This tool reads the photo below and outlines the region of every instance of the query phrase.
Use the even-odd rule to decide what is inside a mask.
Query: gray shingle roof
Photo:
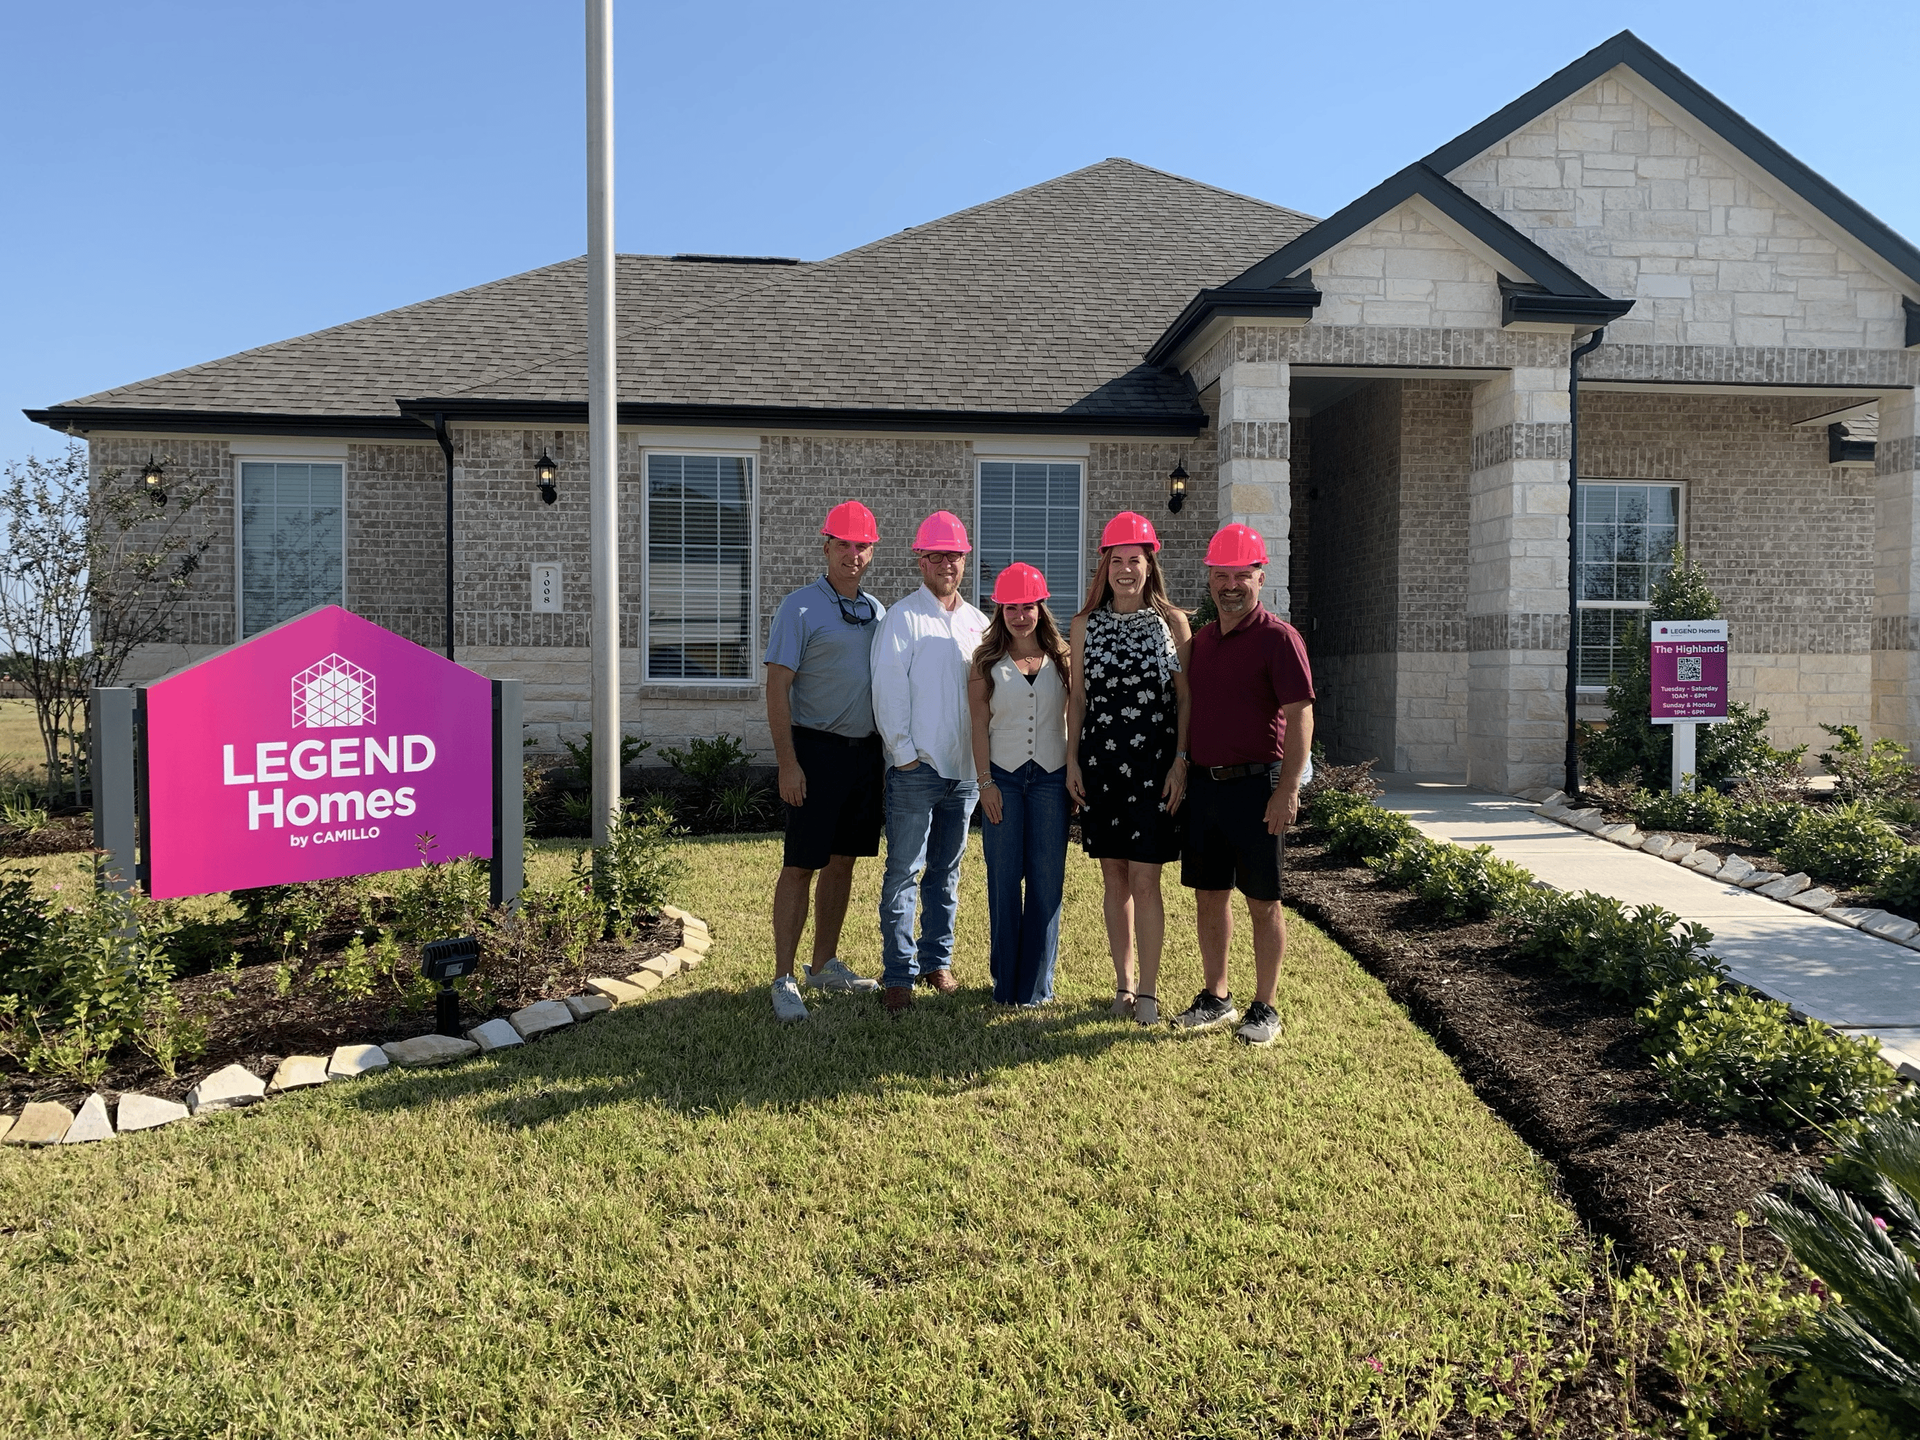
[[[623,403],[861,407],[1126,415],[1191,410],[1184,381],[1142,365],[1141,356],[1196,291],[1236,275],[1308,228],[1311,217],[1115,158],[819,262],[784,266],[712,264],[626,254],[619,258],[620,391]],[[339,416],[394,416],[397,398],[581,401],[585,393],[585,266],[578,259],[68,402],[68,406]]]

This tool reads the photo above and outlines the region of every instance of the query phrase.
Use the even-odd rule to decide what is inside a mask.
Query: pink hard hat
[[[958,517],[947,511],[936,511],[922,520],[911,547],[916,552],[941,552],[970,553],[971,549],[964,526]]]
[[[1153,526],[1146,517],[1135,512],[1120,512],[1108,522],[1101,534],[1099,548],[1103,550],[1120,545],[1139,545],[1157,551],[1161,545]]]
[[[875,517],[867,507],[856,501],[847,501],[833,507],[828,513],[820,533],[826,536],[856,543],[877,543],[879,539]]]
[[[1246,525],[1235,523],[1221,528],[1212,538],[1205,556],[1205,564],[1211,567],[1260,567],[1267,565],[1268,557],[1264,539],[1258,531]]]
[[[991,598],[996,604],[1021,604],[1042,602],[1049,598],[1049,590],[1044,575],[1037,568],[1017,561],[1002,570],[994,582]]]

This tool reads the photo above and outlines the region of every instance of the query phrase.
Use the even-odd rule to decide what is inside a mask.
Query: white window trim
[[[1623,485],[1672,487],[1678,490],[1677,531],[1680,545],[1685,546],[1688,527],[1690,482],[1684,480],[1605,476],[1580,476],[1577,485]],[[1581,601],[1577,603],[1577,610],[1646,610],[1650,608],[1650,601]],[[1576,684],[1576,696],[1604,698],[1609,687]],[[1570,517],[1570,525],[1577,523],[1577,517]]]
[[[748,677],[653,677],[650,671],[651,644],[649,591],[651,575],[649,458],[653,454],[745,459],[750,466],[749,525],[750,551],[748,597],[746,621],[749,651],[760,645],[759,612],[760,549],[758,516],[761,493],[761,459],[757,447],[702,445],[643,445],[640,452],[641,530],[640,683],[645,686],[668,686],[678,688],[723,688],[751,693],[761,682],[750,659]]]
[[[303,453],[282,448],[270,453],[248,451],[231,455],[234,496],[233,529],[234,563],[233,576],[237,642],[251,638],[246,630],[244,564],[244,464],[340,464],[342,480],[341,575],[340,606],[351,610],[350,557],[348,540],[351,524],[349,464],[345,455]]]
[[[1087,455],[1052,454],[1028,452],[1022,453],[996,453],[976,456],[974,464],[973,526],[971,534],[977,538],[983,535],[981,515],[981,467],[985,464],[1076,464],[1079,472],[1078,508],[1079,520],[1075,532],[1074,568],[1076,585],[1086,584],[1086,541],[1089,518],[1087,495],[1089,463]],[[974,604],[983,610],[990,603],[993,577],[985,574],[985,566],[975,566]],[[1078,610],[1081,596],[1077,593],[1070,597],[1074,610]]]

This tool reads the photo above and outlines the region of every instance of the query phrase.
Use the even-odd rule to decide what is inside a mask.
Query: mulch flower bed
[[[231,973],[205,973],[176,980],[173,986],[187,1014],[204,1016],[209,1027],[205,1053],[179,1063],[177,1076],[169,1079],[149,1057],[124,1050],[98,1084],[87,1086],[66,1077],[0,1072],[0,1111],[16,1112],[24,1102],[52,1100],[74,1108],[91,1093],[104,1092],[111,1101],[126,1090],[180,1101],[197,1080],[231,1062],[266,1078],[283,1058],[294,1054],[327,1055],[340,1044],[381,1044],[425,1034],[435,1029],[432,992],[418,989],[409,1007],[400,986],[414,974],[415,949],[408,946],[405,970],[392,979],[382,977],[371,996],[345,999],[310,981],[311,961],[288,995],[281,996],[274,963],[251,963]],[[462,1005],[462,1022],[466,1029],[533,1003],[582,993],[590,976],[629,974],[646,960],[680,945],[680,923],[662,918],[636,929],[629,944],[606,942],[590,947],[581,964],[573,967],[550,955],[488,957]]]
[[[1671,1271],[1670,1250],[1681,1249],[1697,1260],[1714,1244],[1759,1261],[1778,1262],[1785,1252],[1761,1226],[1739,1232],[1734,1216],[1751,1210],[1753,1199],[1800,1169],[1815,1169],[1830,1149],[1815,1131],[1792,1137],[1766,1127],[1712,1119],[1668,1098],[1641,1048],[1631,1006],[1573,982],[1554,968],[1515,956],[1492,924],[1456,924],[1439,920],[1422,903],[1381,882],[1369,869],[1334,862],[1318,845],[1288,843],[1285,900],[1347,948],[1448,1052],[1485,1102],[1558,1170],[1567,1200],[1593,1230],[1612,1239],[1622,1260]]]
[[[91,815],[84,814],[55,816],[37,829],[30,831],[0,826],[0,858],[25,858],[90,850],[94,844]]]

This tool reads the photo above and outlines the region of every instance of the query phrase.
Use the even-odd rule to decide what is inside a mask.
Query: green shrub
[[[1378,760],[1371,759],[1349,765],[1330,764],[1316,747],[1313,757],[1313,778],[1303,789],[1301,794],[1303,810],[1310,808],[1318,797],[1327,793],[1341,793],[1364,799],[1370,799],[1381,794],[1381,787],[1371,773]]]
[[[1836,778],[1835,795],[1840,801],[1862,801],[1878,810],[1884,805],[1910,805],[1920,798],[1920,771],[1907,762],[1907,749],[1891,739],[1881,738],[1867,746],[1857,725],[1821,725],[1837,742],[1833,749],[1818,755],[1823,766]]]
[[[1872,888],[1872,898],[1881,905],[1907,913],[1920,909],[1920,848],[1908,847],[1903,849],[1884,869]]]
[[[409,873],[394,896],[395,931],[400,939],[418,943],[477,933],[491,905],[491,887],[487,867],[481,862],[467,857],[433,863],[430,857],[437,845],[431,833],[422,834],[417,846],[422,856],[421,864]]]
[[[562,744],[569,756],[572,783],[591,791],[594,764],[593,737],[589,731],[579,742],[563,740]],[[623,733],[620,737],[620,768],[622,772],[652,746],[650,742]],[[620,778],[616,776],[616,789],[620,784]]]
[[[1907,1440],[1910,1432],[1879,1409],[1864,1404],[1857,1388],[1843,1377],[1829,1375],[1815,1368],[1800,1371],[1787,1395],[1791,1404],[1799,1413],[1793,1426],[1805,1440]]]
[[[1704,951],[1712,933],[1652,904],[1628,907],[1610,897],[1584,892],[1571,894],[1534,890],[1524,894],[1507,918],[1507,928],[1518,953],[1554,962],[1564,971],[1598,986],[1605,993],[1639,1001],[1668,985],[1721,974],[1720,963]]]
[[[1826,808],[1806,808],[1795,818],[1786,836],[1774,849],[1777,859],[1790,870],[1803,871],[1816,879],[1853,887],[1870,885],[1901,856],[1903,846],[1898,834],[1864,802],[1856,800]]]
[[[29,913],[32,905],[9,887],[6,902],[26,923],[32,947],[9,946],[0,1005],[0,1052],[10,1055],[31,1072],[59,1074],[92,1085],[104,1074],[114,1050],[146,1026],[149,1007],[170,990],[172,965],[167,946],[175,923],[168,908],[117,890],[98,888],[98,861],[83,864],[84,880],[69,903],[41,904],[38,919]]]
[[[1329,802],[1321,807],[1324,818],[1318,825],[1326,834],[1330,856],[1350,864],[1389,854],[1403,845],[1424,839],[1417,828],[1402,814],[1375,806],[1362,797],[1348,796],[1343,803]]]
[[[1670,831],[1698,834],[1722,834],[1731,806],[1724,796],[1709,788],[1692,792],[1671,793],[1642,790],[1636,793],[1628,807],[1637,824],[1647,831]]]
[[[593,855],[594,895],[605,914],[606,933],[616,936],[627,936],[641,919],[658,911],[671,897],[671,890],[685,871],[685,858],[677,843],[682,834],[668,812],[660,809],[638,812],[623,800],[608,833],[608,843]]]
[[[1466,847],[1420,839],[1403,845],[1388,855],[1369,858],[1366,863],[1393,884],[1408,889],[1452,920],[1480,920],[1509,910],[1531,889],[1532,877],[1524,868],[1495,858],[1489,846]]]
[[[1875,1039],[1843,1035],[1818,1022],[1798,1023],[1785,1003],[1722,984],[1719,976],[1702,976],[1657,991],[1635,1017],[1649,1033],[1643,1045],[1674,1097],[1722,1117],[1763,1116],[1782,1126],[1817,1125],[1885,1110],[1893,1104],[1895,1075],[1881,1058]]]
[[[1727,814],[1724,831],[1730,838],[1760,849],[1773,851],[1784,842],[1806,807],[1794,801],[1757,800],[1731,806]]]
[[[1803,1173],[1795,1177],[1791,1199],[1770,1194],[1758,1198],[1757,1207],[1799,1264],[1827,1285],[1833,1298],[1793,1333],[1770,1340],[1756,1348],[1809,1366],[1847,1387],[1825,1386],[1828,1417],[1862,1402],[1897,1425],[1882,1434],[1920,1433],[1920,1278],[1915,1269],[1912,1232],[1900,1237],[1867,1206],[1824,1181]],[[1899,1212],[1912,1216],[1920,1199],[1920,1127],[1910,1120],[1887,1116],[1868,1121],[1850,1159],[1871,1169],[1880,1204],[1896,1198]],[[1872,1435],[1863,1425],[1851,1434]],[[1829,1426],[1828,1434],[1851,1433]]]

